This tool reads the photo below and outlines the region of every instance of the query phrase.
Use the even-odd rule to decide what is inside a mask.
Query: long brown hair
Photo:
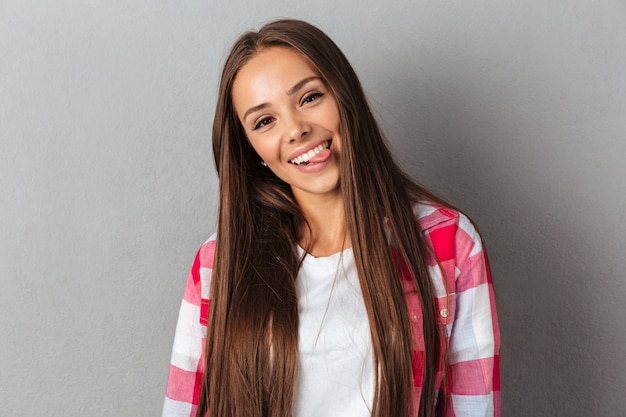
[[[338,103],[342,141],[340,181],[350,239],[371,331],[376,373],[376,385],[372,416],[407,416],[412,408],[421,417],[434,416],[435,376],[438,363],[438,331],[434,315],[433,293],[425,259],[427,251],[411,207],[418,201],[445,203],[409,179],[395,163],[369,107],[358,78],[345,56],[329,37],[316,27],[298,20],[279,20],[263,26],[259,31],[244,34],[234,44],[222,72],[213,128],[213,150],[219,181],[220,196],[216,252],[210,292],[211,304],[208,321],[205,369],[197,416],[238,417],[284,417],[292,415],[297,366],[298,310],[295,283],[300,261],[295,248],[304,218],[294,199],[289,186],[264,167],[248,141],[234,109],[231,94],[234,81],[240,69],[260,50],[272,46],[292,47],[311,61],[333,93]],[[406,301],[396,265],[393,260],[384,220],[385,218],[397,250],[413,277],[422,306],[425,359],[421,399],[414,398],[411,356],[412,336]],[[410,405],[418,400],[420,409]]]

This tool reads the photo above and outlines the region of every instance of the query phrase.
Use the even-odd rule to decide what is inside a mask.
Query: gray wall
[[[468,212],[482,228],[492,260],[502,333],[503,415],[511,416],[626,416],[626,287],[622,256],[626,243],[626,192],[626,6],[624,1],[442,1],[438,0],[297,2],[284,0],[248,1],[32,0],[0,0],[0,416],[151,416],[160,412],[176,315],[186,275],[198,245],[214,230],[216,186],[210,151],[210,130],[218,73],[226,49],[239,33],[277,16],[301,17],[319,25],[333,37],[353,62],[402,162],[411,174]]]

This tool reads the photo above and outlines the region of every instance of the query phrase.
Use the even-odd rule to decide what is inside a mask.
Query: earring
[[[261,163],[262,166],[267,167],[268,166],[266,162],[262,160]]]

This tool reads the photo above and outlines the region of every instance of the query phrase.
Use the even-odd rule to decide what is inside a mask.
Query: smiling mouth
[[[312,162],[309,161],[325,149],[329,149],[331,143],[330,139],[312,149],[293,159],[288,161],[288,162],[299,166],[304,165],[308,165]]]

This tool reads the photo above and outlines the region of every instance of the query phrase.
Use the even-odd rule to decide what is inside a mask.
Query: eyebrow
[[[262,110],[269,107],[269,105],[268,103],[264,103],[253,107],[247,110],[242,118],[243,121],[244,119],[244,122],[249,115],[249,114],[253,113],[257,111]]]
[[[298,82],[286,92],[287,96],[290,96],[294,94],[304,86],[308,83],[313,80],[321,80],[321,77],[317,76],[311,76],[305,78]],[[241,120],[245,120],[250,114],[255,112],[270,107],[269,103],[263,103],[250,108],[247,110]]]
[[[290,96],[294,94],[310,81],[318,79],[322,79],[318,76],[312,76],[305,78],[297,83],[289,90],[285,93],[289,96]]]

